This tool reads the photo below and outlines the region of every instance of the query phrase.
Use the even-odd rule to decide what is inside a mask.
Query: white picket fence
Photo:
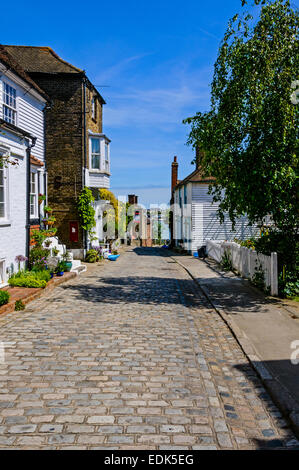
[[[257,270],[262,270],[264,274],[265,287],[270,288],[271,295],[276,296],[278,295],[278,276],[277,257],[277,253],[271,253],[271,256],[268,256],[242,246],[234,242],[223,242],[207,241],[206,248],[208,256],[220,263],[225,252],[229,252],[232,262],[233,267],[243,278],[252,279]]]

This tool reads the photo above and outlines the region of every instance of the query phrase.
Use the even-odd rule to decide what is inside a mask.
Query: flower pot
[[[52,273],[50,273],[51,279],[53,278],[54,274]]]
[[[56,275],[59,276],[63,276],[64,272],[65,271],[59,271],[61,272],[57,272]]]
[[[52,226],[54,223],[54,221],[52,220],[46,220],[44,223],[49,226]]]
[[[65,265],[67,273],[68,271],[69,273],[72,267],[72,261],[65,261]]]

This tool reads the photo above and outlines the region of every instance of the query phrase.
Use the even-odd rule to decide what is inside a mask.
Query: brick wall
[[[76,205],[76,198],[82,189],[83,184],[82,169],[84,165],[83,148],[83,87],[82,76],[78,74],[59,75],[31,74],[41,88],[45,90],[52,100],[52,107],[46,111],[46,157],[48,176],[48,205],[53,208],[53,214],[56,218],[57,235],[61,243],[66,244],[68,248],[78,249],[83,247],[83,239],[82,233],[80,229],[78,243],[69,243],[69,221],[78,220]]]

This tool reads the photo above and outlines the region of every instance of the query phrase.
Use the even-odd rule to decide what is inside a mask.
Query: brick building
[[[8,51],[38,85],[51,99],[51,107],[45,111],[45,121],[46,154],[48,183],[48,204],[53,208],[59,240],[74,252],[75,257],[82,258],[88,243],[80,226],[76,206],[77,197],[84,186],[94,188],[94,194],[97,194],[96,188],[110,188],[110,153],[109,148],[110,140],[103,134],[102,121],[102,109],[105,101],[86,75],[85,71],[74,66],[61,59],[50,47],[14,46],[4,46]],[[97,220],[101,218],[100,202],[95,204]]]

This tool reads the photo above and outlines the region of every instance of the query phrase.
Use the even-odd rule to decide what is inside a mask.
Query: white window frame
[[[4,180],[3,178],[4,196],[4,216],[0,218],[0,225],[9,223],[10,212],[9,199],[9,166],[7,167],[4,166],[1,170],[1,171],[3,171]],[[10,150],[8,147],[0,145],[0,156],[6,157],[6,158],[10,156]]]
[[[38,172],[31,169],[30,172],[30,218],[33,219],[37,219],[38,217]],[[35,192],[32,191],[32,186],[33,182],[35,185]],[[32,176],[34,176],[34,181],[32,180]],[[33,196],[33,204],[31,201]],[[31,211],[32,207],[33,209],[33,214]]]
[[[92,136],[89,138],[90,148],[90,171],[101,171],[102,156],[101,155],[101,139],[97,137]],[[93,139],[98,141],[99,145],[99,153],[93,153],[92,150],[92,141]],[[99,158],[99,166],[95,168],[94,166],[93,168],[93,156],[98,156]]]
[[[109,172],[110,167],[109,150],[109,144],[106,140],[105,143],[105,170]]]
[[[0,286],[3,286],[7,284],[6,266],[6,262],[5,258],[0,258]]]
[[[2,91],[2,105],[3,103],[2,109],[3,119],[7,122],[12,124],[16,126],[17,124],[17,89],[12,86],[8,83],[4,81],[3,80]],[[8,119],[6,119],[5,113],[5,109],[6,109],[10,112],[12,116]],[[14,96],[13,96],[9,93],[6,92],[6,87],[8,87],[8,91],[14,90]],[[8,97],[10,102],[11,99],[13,101],[8,103],[6,101],[6,97]]]
[[[7,169],[4,167],[0,167],[0,171],[3,175],[3,184],[0,183],[0,187],[3,188],[3,201],[0,201],[0,204],[3,205],[4,211],[4,213],[1,217],[1,211],[0,214],[0,221],[8,220],[7,219],[7,211],[8,201],[7,194],[8,182]]]

